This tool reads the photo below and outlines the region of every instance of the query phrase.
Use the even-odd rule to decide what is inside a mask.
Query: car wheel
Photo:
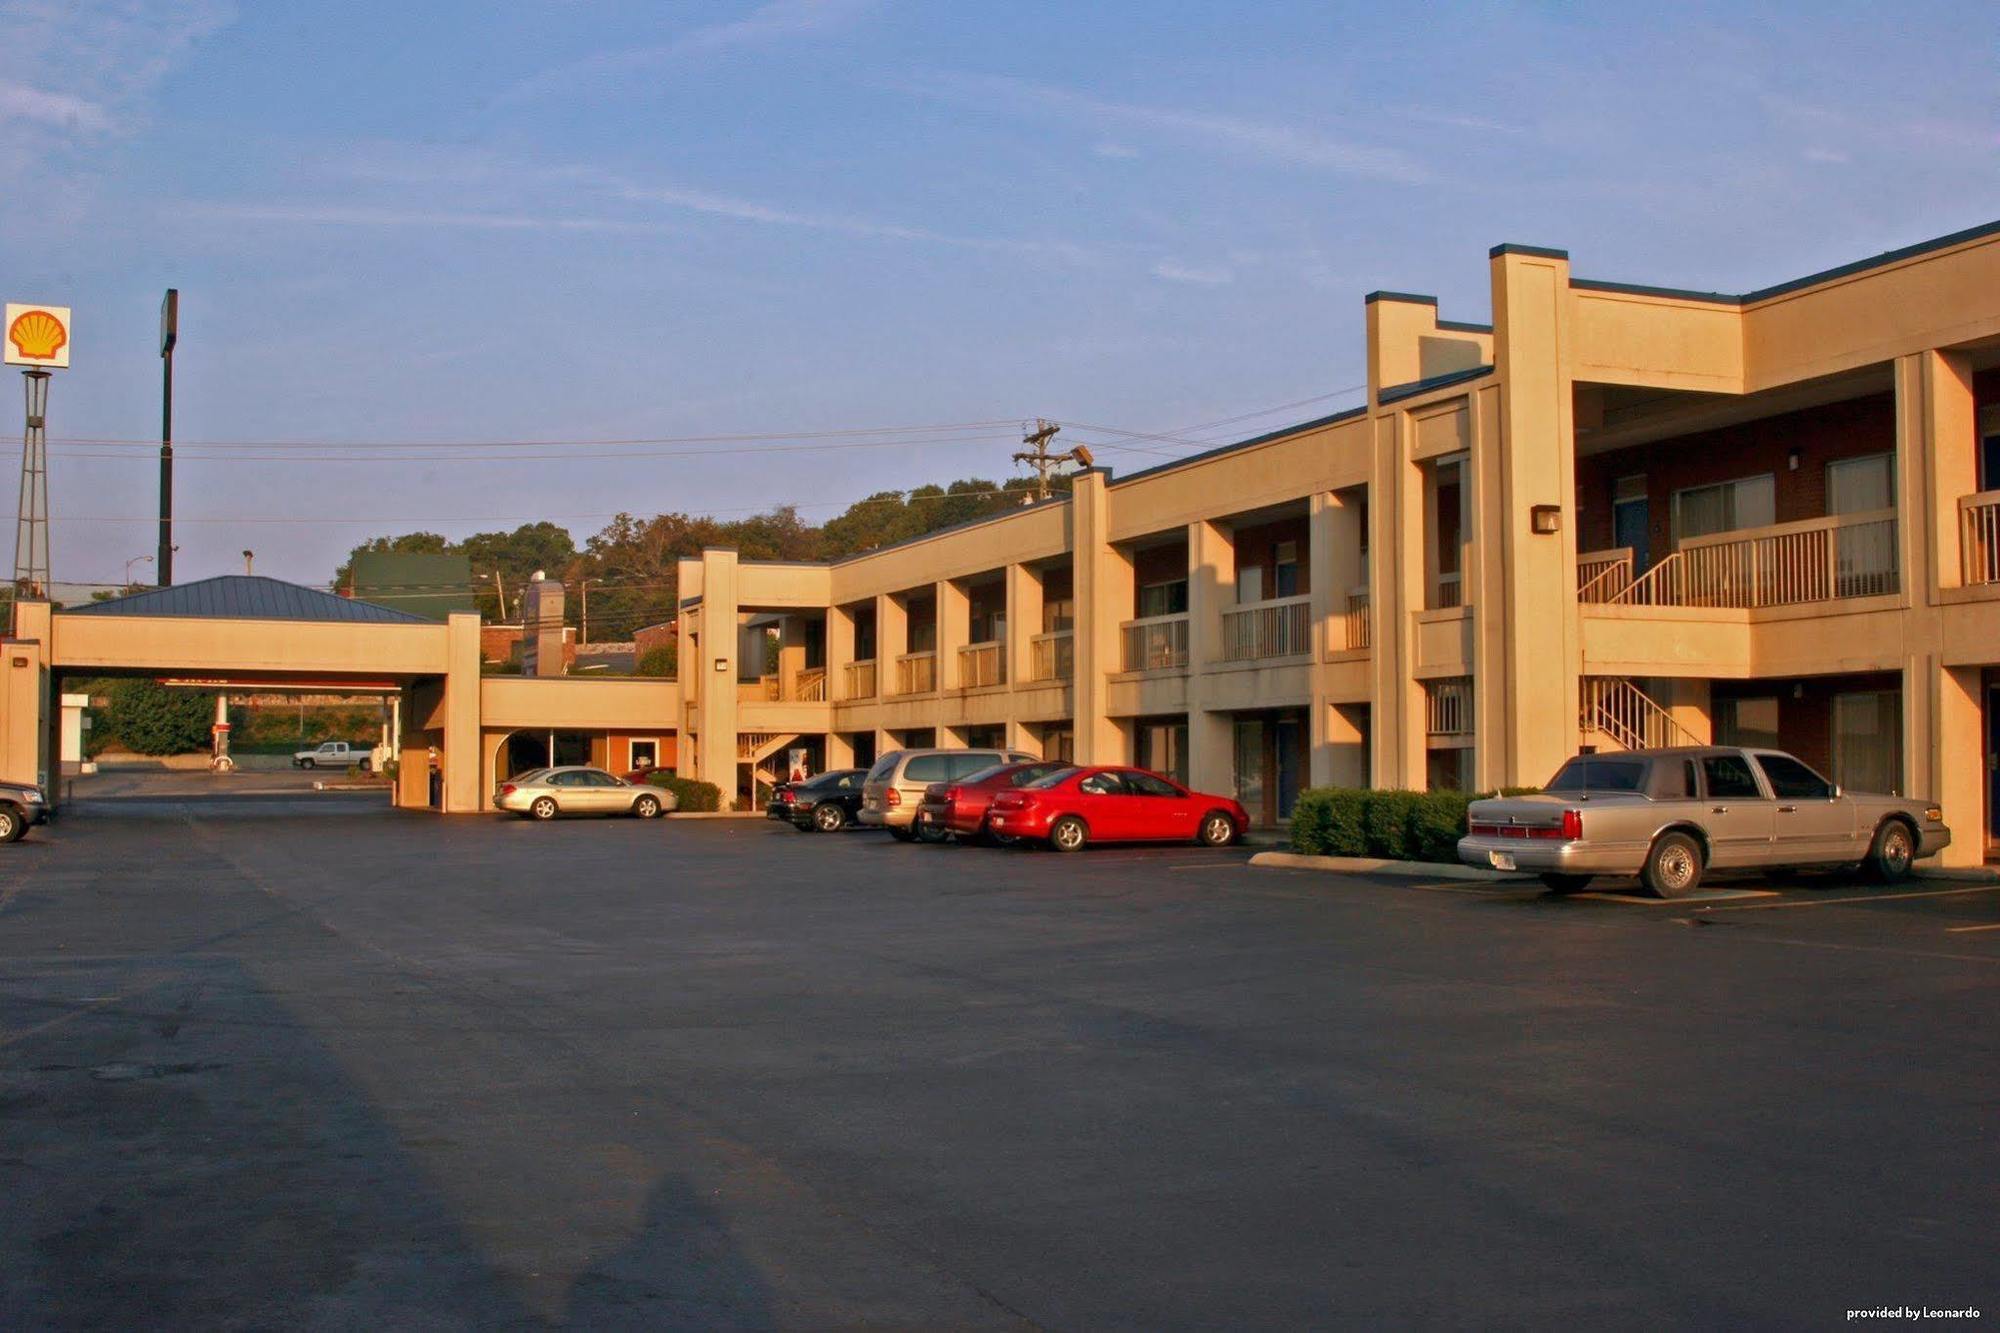
[[[649,794],[640,796],[636,799],[632,808],[633,814],[640,819],[652,819],[658,817],[661,812],[661,803],[657,797]]]
[[[1049,845],[1058,852],[1071,853],[1082,850],[1088,841],[1087,827],[1077,816],[1064,816],[1056,821],[1048,836]]]
[[[1648,854],[1641,877],[1645,887],[1657,897],[1667,899],[1682,897],[1700,886],[1703,870],[1703,860],[1699,844],[1686,834],[1668,832],[1655,841]]]
[[[1909,874],[1915,853],[1915,842],[1907,825],[1899,819],[1889,819],[1878,829],[1866,864],[1872,876],[1883,883],[1895,883]]]
[[[948,840],[949,831],[930,822],[913,825],[914,836],[918,842],[930,845],[942,844]]]
[[[1589,875],[1551,872],[1540,875],[1540,880],[1550,891],[1560,894],[1574,893],[1582,890],[1588,886],[1593,877]]]
[[[1234,820],[1228,815],[1219,811],[1213,811],[1203,817],[1196,839],[1203,846],[1218,848],[1228,846],[1237,839],[1237,830]]]
[[[900,842],[909,842],[913,840],[914,835],[909,828],[890,825],[888,830],[893,838]]]
[[[0,843],[11,843],[20,839],[26,833],[26,819],[11,806],[0,805]]]
[[[532,818],[542,821],[553,820],[559,812],[557,804],[551,797],[537,798],[532,804],[529,811]]]
[[[365,773],[372,771],[372,759],[368,758],[364,758],[359,761],[358,766],[360,770]]]
[[[811,817],[811,826],[818,831],[828,833],[840,831],[846,821],[845,811],[837,804],[829,802],[818,805],[813,809]]]
[[[316,761],[310,758],[299,761],[299,766],[304,769],[314,769],[316,766]]]

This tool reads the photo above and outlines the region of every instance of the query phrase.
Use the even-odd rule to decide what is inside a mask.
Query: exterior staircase
[[[1584,744],[1602,751],[1621,750],[1642,750],[1702,744],[1701,740],[1679,723],[1669,711],[1625,677],[1586,677],[1582,678],[1580,727]]]

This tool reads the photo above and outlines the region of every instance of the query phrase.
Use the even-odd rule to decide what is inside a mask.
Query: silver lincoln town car
[[[1844,791],[1788,753],[1719,746],[1578,755],[1567,762],[1541,794],[1475,801],[1468,811],[1468,835],[1458,843],[1459,859],[1469,865],[1537,873],[1554,890],[1575,891],[1597,876],[1639,876],[1649,890],[1661,898],[1681,897],[1697,888],[1707,870],[1863,866],[1883,880],[1901,879],[1915,860],[1940,852],[1952,838],[1937,804],[1887,795]]]

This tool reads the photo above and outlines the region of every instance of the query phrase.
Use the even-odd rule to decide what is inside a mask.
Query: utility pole
[[[1048,444],[1060,430],[1060,425],[1038,417],[1033,429],[1024,433],[1023,443],[1032,446],[1032,450],[1013,454],[1013,460],[1018,463],[1026,463],[1033,467],[1037,475],[1036,498],[1041,501],[1050,498],[1050,479],[1059,465],[1073,461],[1087,468],[1093,464],[1093,457],[1087,447],[1079,445],[1075,449],[1061,453],[1050,453]]]
[[[502,579],[502,570],[497,564],[493,576],[495,584],[499,612],[500,622],[505,623],[508,617],[504,586]]]
[[[1031,451],[1015,453],[1014,461],[1031,465],[1037,473],[1037,499],[1049,499],[1049,478],[1060,457],[1049,454],[1048,443],[1060,431],[1060,425],[1037,417],[1034,429],[1024,433],[1023,444],[1032,446]]]
[[[160,320],[160,353],[163,363],[162,443],[160,452],[158,545],[155,561],[158,584],[162,587],[172,586],[172,502],[173,468],[172,430],[173,354],[177,341],[178,289],[167,289],[162,302]]]
[[[588,644],[588,589],[591,583],[604,581],[600,579],[581,579],[580,584],[580,629],[579,642],[580,646]]]

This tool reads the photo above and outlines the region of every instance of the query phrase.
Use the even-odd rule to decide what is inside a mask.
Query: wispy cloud
[[[23,121],[32,126],[44,128],[51,127],[81,132],[93,132],[109,129],[112,124],[111,116],[103,107],[79,97],[0,79],[0,124],[10,121]]]
[[[1170,260],[1161,260],[1152,267],[1151,272],[1154,277],[1171,282],[1212,287],[1230,284],[1234,278],[1233,270],[1225,267],[1198,267],[1186,265]]]
[[[287,224],[333,227],[439,229],[490,231],[543,231],[633,233],[655,233],[679,230],[659,223],[592,217],[387,208],[315,204],[271,204],[207,201],[186,201],[169,207],[172,216],[194,221]]]
[[[1118,101],[1068,89],[999,76],[938,75],[917,81],[916,92],[949,97],[1007,101],[1022,109],[1048,111],[1082,121],[1098,132],[1108,127],[1143,130],[1240,158],[1329,171],[1404,184],[1422,184],[1433,178],[1425,166],[1401,150],[1353,142],[1314,126],[1182,107]]]
[[[495,101],[500,105],[530,100],[556,91],[572,91],[580,86],[602,88],[609,83],[695,55],[764,44],[838,27],[871,6],[875,0],[771,0],[738,19],[696,27],[666,42],[602,51],[540,71],[505,90]]]
[[[1100,141],[1092,146],[1091,152],[1098,157],[1114,160],[1130,160],[1140,157],[1138,150],[1120,143],[1109,141]]]

